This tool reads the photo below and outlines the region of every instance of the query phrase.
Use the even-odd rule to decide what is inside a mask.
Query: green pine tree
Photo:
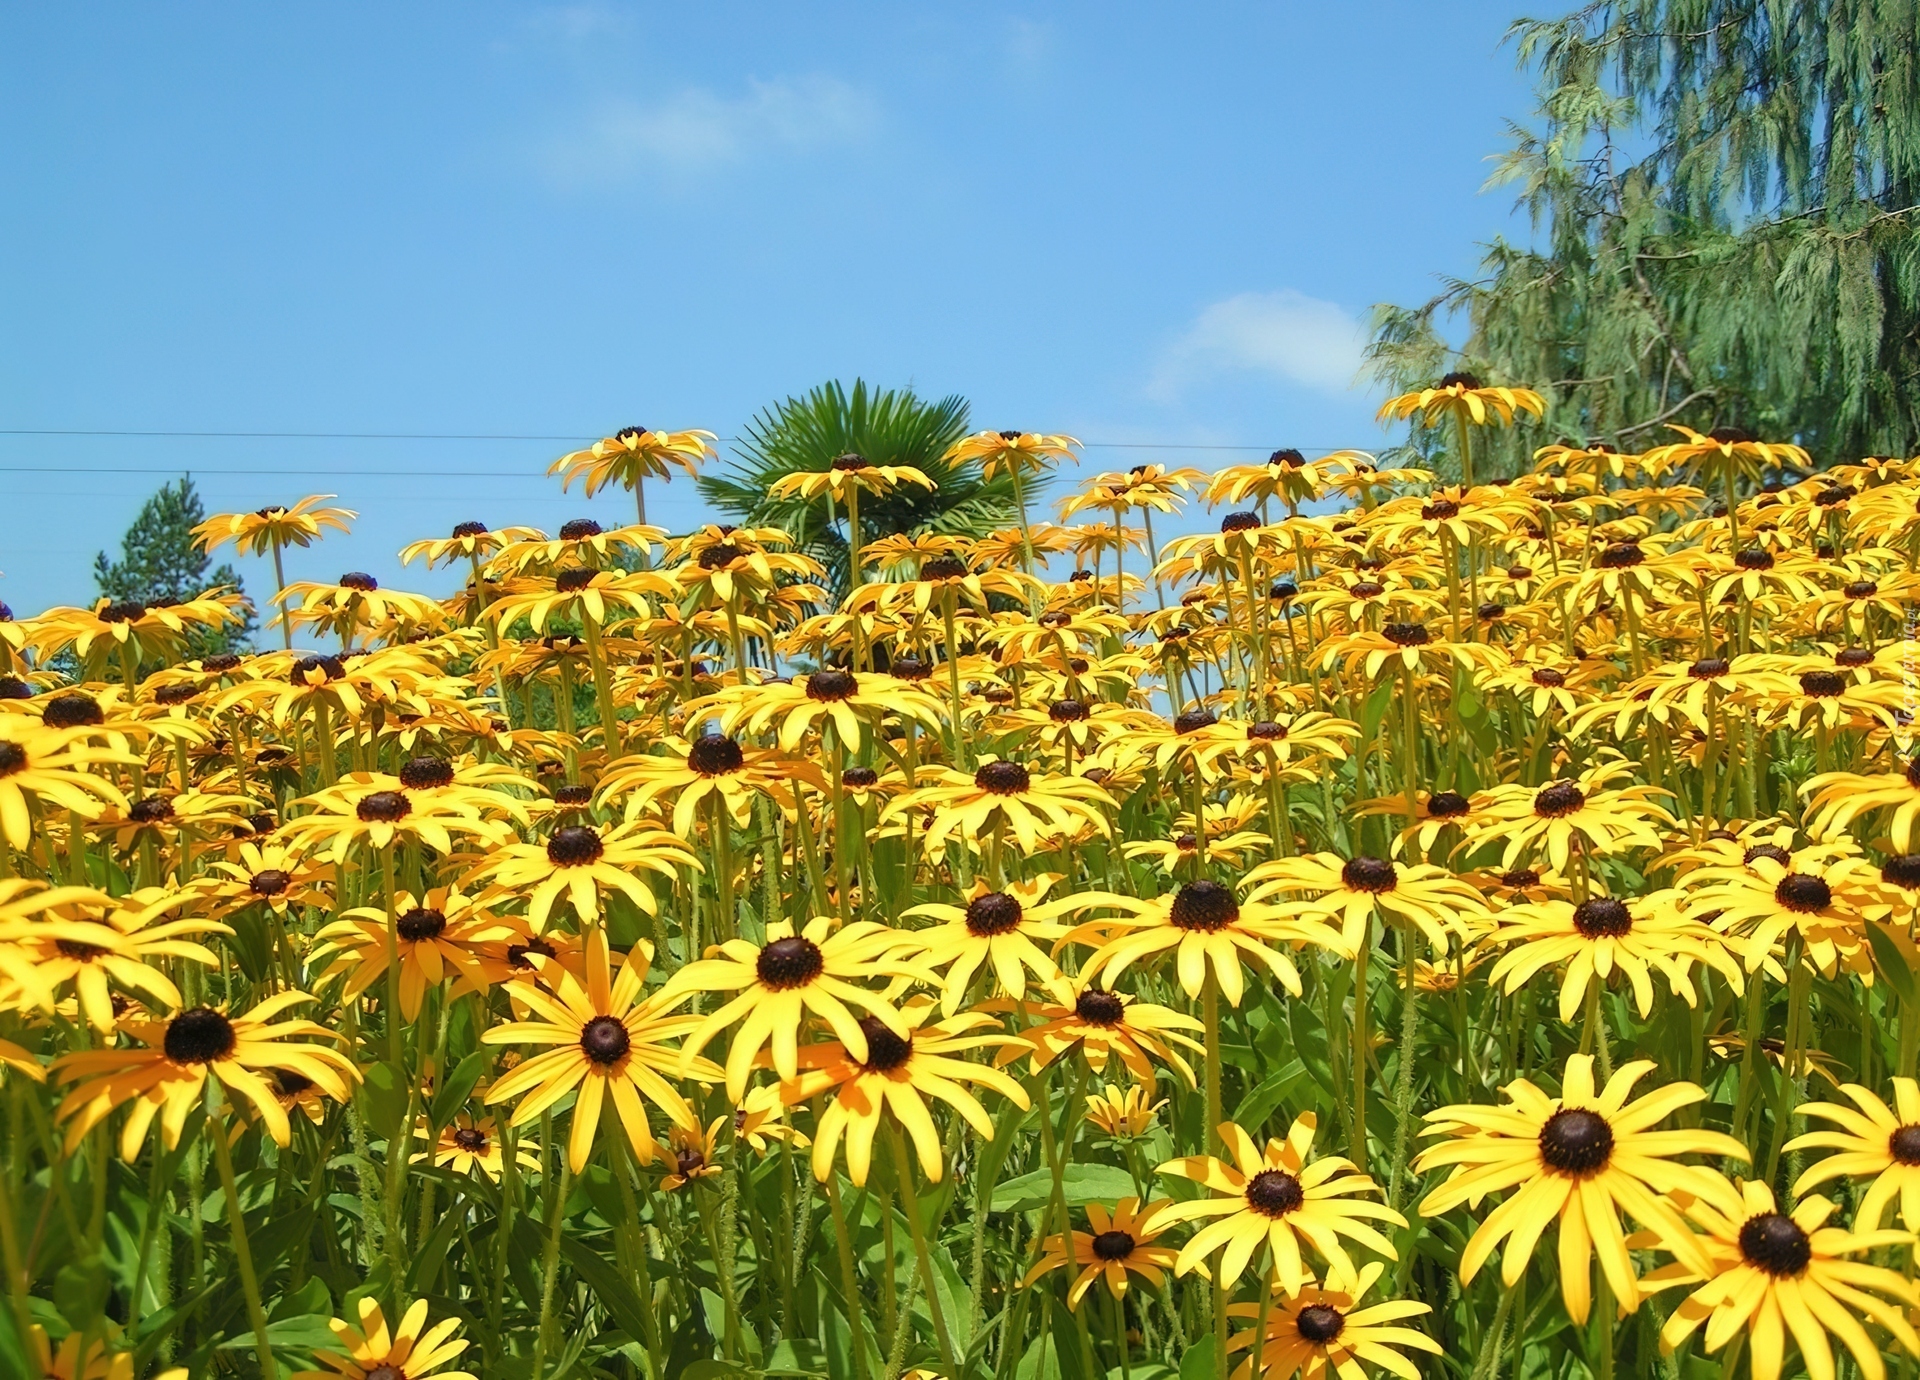
[[[1395,390],[1428,385],[1449,369],[1539,389],[1550,402],[1545,425],[1488,438],[1510,454],[1559,435],[1637,450],[1673,438],[1662,423],[1736,428],[1806,445],[1820,462],[1915,452],[1920,439],[1920,7],[1912,0],[1597,0],[1558,20],[1519,20],[1509,34],[1538,76],[1538,113],[1532,127],[1517,126],[1492,182],[1515,185],[1537,231],[1534,248],[1494,241],[1476,279],[1451,282],[1423,306],[1376,308],[1373,368]],[[1470,328],[1463,349],[1453,350],[1440,328],[1459,313]],[[1439,432],[1415,438],[1423,451],[1446,443]]]
[[[105,552],[97,553],[94,570],[99,593],[116,602],[131,601],[153,606],[182,602],[219,587],[244,593],[240,574],[228,563],[212,569],[210,557],[192,542],[192,529],[206,517],[202,501],[190,477],[184,475],[180,480],[163,485],[144,505],[122,538],[120,558],[111,562]],[[245,623],[225,630],[196,632],[192,644],[195,656],[248,649],[257,622],[249,605]]]

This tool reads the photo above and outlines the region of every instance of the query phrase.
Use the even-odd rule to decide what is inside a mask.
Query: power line
[[[0,436],[103,438],[374,440],[529,442],[536,441],[583,445],[591,444],[591,440],[574,435],[454,433],[336,433],[301,431],[225,431],[49,429],[0,429]],[[1092,442],[1081,443],[1086,449],[1153,449],[1211,451],[1269,451],[1270,445],[1166,442]],[[739,437],[716,438],[729,444],[737,444]],[[1311,450],[1331,450],[1343,447],[1305,446]],[[137,472],[133,471],[104,470],[100,472]]]

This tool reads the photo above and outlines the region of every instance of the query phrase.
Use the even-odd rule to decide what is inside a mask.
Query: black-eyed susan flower
[[[393,783],[362,777],[306,798],[312,811],[286,823],[281,830],[290,843],[301,849],[325,853],[337,865],[358,848],[388,849],[397,841],[422,843],[443,855],[454,851],[454,836],[470,836],[497,843],[508,835],[503,825],[482,815],[474,804],[442,793],[418,797]]]
[[[291,1128],[270,1076],[281,1069],[305,1077],[337,1101],[345,1101],[359,1073],[345,1055],[314,1040],[333,1038],[332,1033],[309,1020],[275,1020],[289,1008],[315,1000],[303,992],[289,991],[266,998],[241,1015],[233,1017],[211,1007],[194,1007],[158,1021],[123,1021],[120,1028],[146,1047],[85,1050],[60,1056],[50,1068],[61,1081],[76,1084],[59,1103],[55,1118],[65,1122],[69,1154],[90,1130],[122,1106],[129,1109],[119,1142],[121,1157],[131,1164],[158,1115],[165,1148],[176,1148],[187,1117],[213,1078],[236,1098],[245,1098],[279,1145],[287,1145]]]
[[[1399,1324],[1432,1311],[1428,1304],[1408,1299],[1389,1299],[1363,1304],[1363,1300],[1378,1282],[1386,1267],[1376,1261],[1362,1266],[1354,1282],[1348,1287],[1325,1287],[1311,1283],[1292,1293],[1276,1282],[1267,1303],[1228,1304],[1228,1317],[1254,1324],[1230,1336],[1227,1352],[1247,1351],[1249,1356],[1232,1370],[1232,1380],[1251,1380],[1257,1371],[1262,1380],[1321,1380],[1331,1372],[1341,1380],[1365,1380],[1370,1365],[1406,1380],[1418,1380],[1420,1369],[1395,1348],[1443,1354],[1441,1345],[1422,1332]],[[1256,1338],[1262,1311],[1266,1314],[1264,1337]]]
[[[528,955],[538,980],[517,980],[508,985],[514,997],[541,1020],[509,1022],[486,1031],[482,1038],[488,1044],[548,1045],[493,1083],[484,1099],[490,1105],[518,1100],[510,1123],[517,1127],[535,1119],[570,1093],[574,1094],[567,1159],[576,1174],[586,1165],[607,1100],[638,1161],[649,1163],[659,1151],[645,1108],[652,1103],[672,1125],[697,1131],[700,1123],[688,1100],[667,1078],[681,1075],[681,1050],[667,1042],[691,1031],[698,1017],[670,1015],[671,1006],[643,994],[653,950],[643,941],[613,971],[604,934],[597,929],[586,938],[584,982],[549,958]],[[707,1060],[694,1060],[688,1072],[704,1081],[719,1081],[722,1072]]]
[[[998,1032],[998,1020],[984,1013],[966,1013],[935,1022],[933,1002],[925,998],[909,1001],[900,1012],[908,1033],[903,1037],[872,1014],[859,1018],[868,1053],[860,1060],[840,1041],[805,1047],[798,1052],[799,1076],[779,1084],[779,1100],[791,1107],[831,1092],[834,1098],[819,1115],[812,1152],[814,1178],[826,1182],[844,1138],[848,1176],[856,1186],[865,1185],[871,1163],[873,1140],[889,1110],[910,1138],[927,1179],[936,1183],[944,1176],[944,1149],[926,1102],[929,1097],[946,1102],[987,1141],[994,1137],[993,1121],[967,1084],[994,1090],[1023,1110],[1030,1105],[1025,1091],[1008,1074],[960,1056],[970,1051],[993,1049],[1019,1041]]]
[[[1420,1152],[1414,1172],[1450,1166],[1449,1177],[1421,1201],[1419,1212],[1430,1218],[1510,1189],[1519,1189],[1480,1224],[1461,1255],[1460,1280],[1467,1284],[1503,1241],[1502,1280],[1509,1289],[1519,1281],[1545,1228],[1559,1220],[1558,1256],[1561,1291],[1570,1317],[1579,1325],[1589,1316],[1595,1254],[1619,1306],[1632,1312],[1642,1300],[1619,1214],[1625,1212],[1651,1233],[1661,1247],[1704,1274],[1707,1255],[1665,1195],[1679,1190],[1722,1203],[1732,1192],[1713,1170],[1681,1163],[1677,1156],[1692,1154],[1748,1159],[1745,1147],[1725,1134],[1702,1129],[1654,1130],[1671,1113],[1706,1099],[1704,1089],[1678,1081],[1630,1102],[1633,1086],[1656,1066],[1649,1060],[1626,1064],[1596,1093],[1591,1056],[1575,1054],[1566,1061],[1560,1097],[1551,1097],[1525,1078],[1504,1086],[1505,1106],[1453,1105],[1428,1113],[1426,1135],[1450,1137]]]
[[[1251,897],[1264,903],[1271,897],[1286,897],[1285,910],[1337,927],[1338,946],[1350,955],[1365,943],[1374,916],[1388,923],[1413,924],[1436,950],[1444,951],[1486,912],[1486,904],[1474,886],[1440,867],[1424,863],[1398,863],[1365,855],[1344,859],[1330,852],[1270,860],[1247,874]]]
[[[1157,1289],[1164,1283],[1178,1256],[1174,1247],[1156,1244],[1159,1237],[1178,1221],[1173,1201],[1161,1198],[1143,1206],[1137,1197],[1121,1198],[1111,1209],[1095,1201],[1085,1206],[1087,1229],[1053,1234],[1042,1241],[1040,1257],[1019,1283],[1025,1289],[1051,1271],[1071,1267],[1076,1271],[1067,1292],[1069,1309],[1076,1309],[1092,1284],[1103,1280],[1112,1298],[1125,1298],[1133,1274]]]
[[[351,1001],[387,978],[397,945],[400,976],[401,1015],[408,1021],[416,1019],[426,990],[458,975],[466,990],[484,992],[492,985],[482,957],[482,945],[510,933],[497,916],[471,896],[444,885],[417,897],[407,890],[395,893],[391,918],[384,906],[351,908],[318,932],[308,961],[319,971],[316,990],[342,980],[341,1001]],[[394,942],[389,939],[390,918]]]
[[[1369,1222],[1406,1226],[1405,1219],[1391,1208],[1354,1195],[1380,1192],[1374,1181],[1342,1156],[1310,1156],[1318,1118],[1305,1112],[1294,1119],[1285,1139],[1270,1138],[1263,1151],[1237,1123],[1225,1122],[1217,1128],[1232,1161],[1193,1155],[1159,1166],[1160,1173],[1194,1180],[1214,1195],[1177,1204],[1167,1211],[1168,1220],[1185,1221],[1213,1218],[1180,1249],[1177,1268],[1183,1275],[1216,1251],[1223,1251],[1217,1272],[1222,1285],[1231,1288],[1263,1245],[1270,1249],[1276,1275],[1287,1292],[1296,1293],[1313,1278],[1304,1261],[1303,1246],[1327,1261],[1329,1283],[1357,1282],[1358,1271],[1342,1240],[1353,1241],[1391,1260],[1397,1257],[1391,1242]]]
[[[671,800],[672,828],[683,837],[690,837],[702,805],[714,800],[733,819],[744,822],[755,799],[765,796],[784,803],[791,800],[791,783],[804,783],[824,792],[825,778],[815,763],[773,750],[744,747],[737,739],[722,733],[705,733],[690,740],[667,738],[662,743],[665,753],[624,758],[610,769],[600,782],[595,804],[622,803],[628,822]]]
[[[1116,1059],[1139,1084],[1151,1089],[1157,1078],[1156,1064],[1165,1064],[1177,1070],[1190,1088],[1196,1086],[1194,1072],[1176,1046],[1202,1053],[1204,1046],[1183,1032],[1203,1030],[1202,1024],[1188,1015],[1105,988],[1085,977],[1065,981],[1058,1001],[1044,1001],[1027,1007],[1027,1014],[1034,1023],[1021,1031],[1032,1052],[1009,1046],[997,1058],[1010,1063],[1027,1053],[1030,1069],[1036,1073],[1068,1054],[1079,1052],[1094,1075],[1105,1075],[1111,1059]]]
[[[229,850],[227,858],[212,860],[192,885],[216,915],[231,915],[259,905],[282,917],[295,907],[326,907],[331,903],[335,869],[332,864],[311,860],[276,839],[241,840]]]
[[[1058,941],[1070,931],[1063,918],[1091,908],[1125,906],[1126,898],[1096,890],[1046,898],[1062,877],[1047,872],[997,889],[980,879],[963,895],[964,906],[931,901],[908,909],[902,919],[925,916],[939,923],[909,933],[920,964],[945,976],[940,980],[942,1013],[950,1016],[962,1003],[978,972],[991,970],[1001,991],[1017,1000],[1025,998],[1028,972],[1044,984],[1059,980],[1059,967],[1039,941]]]
[[[0,833],[14,850],[26,850],[33,831],[33,806],[73,811],[84,818],[94,818],[109,806],[124,808],[127,800],[113,782],[95,771],[98,764],[137,762],[133,755],[89,743],[90,733],[86,728],[52,729],[12,715],[0,722]]]
[[[181,993],[165,970],[169,960],[215,968],[220,959],[195,937],[233,933],[229,927],[216,921],[174,915],[194,899],[192,893],[146,887],[120,899],[83,887],[59,887],[9,896],[0,907],[0,942],[16,945],[33,965],[37,982],[56,994],[70,983],[82,1012],[97,1032],[110,1033],[118,1023],[111,989],[118,988],[160,1011],[176,1010],[182,1005]]]
[[[1565,871],[1577,843],[1587,855],[1608,855],[1633,847],[1659,848],[1663,830],[1677,823],[1655,798],[1670,793],[1648,784],[1616,784],[1633,772],[1630,763],[1617,761],[1598,764],[1574,778],[1561,778],[1539,788],[1516,784],[1490,788],[1483,823],[1470,834],[1473,843],[1504,842],[1503,866],[1514,867],[1538,851],[1558,870]]]
[[[896,956],[915,947],[913,936],[864,920],[841,926],[835,917],[816,917],[800,930],[788,921],[771,922],[762,945],[735,938],[675,972],[660,992],[661,1003],[676,1004],[696,993],[731,992],[733,998],[697,1021],[683,1047],[682,1060],[689,1063],[719,1032],[737,1023],[725,1065],[728,1097],[739,1104],[751,1069],[770,1045],[770,1062],[781,1079],[798,1077],[798,1039],[809,1015],[824,1021],[851,1054],[862,1059],[868,1053],[859,1012],[875,1018],[902,1038],[909,1029],[883,993],[860,984],[875,979],[932,977]]]
[[[1897,1203],[1901,1221],[1910,1232],[1920,1225],[1920,1085],[1907,1076],[1893,1078],[1894,1108],[1858,1083],[1843,1083],[1838,1090],[1855,1105],[1819,1102],[1800,1104],[1795,1113],[1829,1124],[1832,1129],[1814,1129],[1787,1142],[1786,1150],[1830,1150],[1836,1152],[1812,1163],[1793,1184],[1796,1197],[1836,1178],[1872,1179],[1859,1198],[1853,1226],[1863,1231],[1878,1230],[1889,1206]]]
[[[1648,1274],[1649,1288],[1697,1285],[1675,1308],[1661,1332],[1662,1350],[1670,1351],[1705,1325],[1704,1348],[1710,1355],[1744,1332],[1753,1380],[1778,1380],[1790,1337],[1811,1375],[1823,1380],[1836,1374],[1829,1335],[1839,1338],[1867,1378],[1882,1380],[1886,1370],[1879,1350],[1861,1325],[1862,1318],[1883,1328],[1911,1353],[1920,1355],[1920,1340],[1907,1318],[1917,1301],[1913,1282],[1894,1270],[1846,1258],[1875,1248],[1912,1243],[1910,1232],[1850,1231],[1826,1225],[1835,1205],[1817,1194],[1801,1199],[1789,1214],[1781,1212],[1768,1185],[1747,1181],[1733,1202],[1701,1199],[1687,1203],[1687,1214],[1704,1232],[1696,1239],[1709,1260],[1705,1269],[1681,1261]]]
[[[1299,973],[1288,951],[1310,944],[1334,952],[1345,952],[1338,933],[1315,920],[1295,918],[1283,907],[1242,899],[1231,886],[1199,878],[1151,901],[1130,901],[1123,914],[1084,923],[1062,939],[1061,943],[1099,943],[1082,970],[1109,986],[1129,966],[1171,951],[1179,984],[1189,997],[1199,997],[1210,975],[1231,1006],[1239,1006],[1245,991],[1244,960],[1266,969],[1293,996],[1302,991]]]
[[[719,1158],[718,1141],[720,1129],[732,1119],[723,1115],[712,1120],[705,1130],[670,1126],[665,1156],[668,1171],[662,1178],[661,1189],[672,1193],[705,1179],[716,1177],[726,1171]]]
[[[330,528],[346,534],[357,514],[351,510],[321,506],[334,495],[309,495],[290,507],[273,504],[251,513],[218,514],[193,528],[193,538],[201,550],[209,553],[231,540],[239,550],[255,556],[276,555],[286,546],[308,546]]]
[[[466,1351],[469,1342],[455,1337],[462,1320],[451,1316],[428,1328],[429,1305],[426,1299],[417,1300],[405,1311],[397,1328],[390,1329],[378,1300],[368,1295],[359,1299],[357,1326],[335,1317],[328,1324],[343,1350],[317,1352],[314,1361],[324,1369],[295,1372],[291,1380],[413,1380],[431,1375],[435,1380],[476,1380],[470,1373],[440,1369]]]
[[[882,810],[883,822],[920,809],[932,812],[925,836],[927,848],[936,851],[949,837],[982,852],[989,841],[1009,833],[1026,855],[1085,827],[1104,835],[1109,829],[1106,812],[1116,803],[1097,785],[1082,776],[1033,772],[1019,761],[1006,758],[984,762],[971,774],[940,767],[931,783],[904,794]]]
[[[481,1174],[497,1182],[503,1173],[504,1152],[492,1117],[475,1118],[462,1111],[440,1131],[429,1150],[414,1153],[410,1158],[412,1164],[431,1160],[433,1165],[463,1175]],[[523,1137],[515,1139],[515,1162],[521,1170],[538,1170],[541,1164],[538,1143]],[[415,1128],[419,1139],[427,1139],[432,1129],[423,1121]]]
[[[1808,831],[1815,837],[1830,837],[1847,828],[1858,817],[1883,810],[1892,810],[1885,827],[1893,843],[1903,854],[1920,851],[1920,802],[1920,755],[1915,755],[1897,772],[1873,775],[1842,771],[1821,773],[1808,780],[1801,790],[1808,798]]]
[[[1116,1140],[1132,1140],[1147,1135],[1154,1124],[1158,1110],[1167,1105],[1166,1099],[1151,1102],[1151,1088],[1136,1082],[1123,1085],[1105,1084],[1101,1091],[1086,1095],[1087,1115],[1089,1120],[1108,1136]]]
[[[1695,1006],[1698,1002],[1691,971],[1702,963],[1722,974],[1737,995],[1743,988],[1741,970],[1721,935],[1688,915],[1674,891],[1639,897],[1590,896],[1585,901],[1545,900],[1496,911],[1483,943],[1502,952],[1488,979],[1513,994],[1545,968],[1560,968],[1559,1015],[1564,1022],[1575,1019],[1590,983],[1606,984],[1618,971],[1630,986],[1638,1012],[1644,1019],[1652,1010],[1654,976],[1664,977],[1671,992]]]
[[[698,870],[701,865],[687,844],[673,833],[629,822],[602,831],[589,824],[562,825],[543,841],[510,843],[492,850],[469,875],[469,880],[490,882],[486,896],[511,895],[525,899],[527,921],[536,933],[548,927],[555,907],[564,898],[582,923],[595,924],[600,916],[602,894],[618,891],[650,915],[659,910],[652,887],[641,877],[644,872],[672,880],[682,868]]]

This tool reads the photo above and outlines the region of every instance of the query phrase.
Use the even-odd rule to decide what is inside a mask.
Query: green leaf
[[[1212,1380],[1218,1370],[1215,1361],[1215,1338],[1210,1334],[1190,1344],[1181,1361],[1179,1373],[1180,1380]]]
[[[1109,1203],[1137,1193],[1132,1176],[1124,1169],[1106,1164],[1069,1164],[1063,1169],[1062,1184],[1066,1203],[1076,1205],[1095,1201]],[[995,1188],[990,1209],[996,1212],[1031,1211],[1052,1202],[1053,1180],[1051,1170],[1042,1169],[1007,1181]]]
[[[485,1068],[486,1058],[485,1053],[475,1050],[460,1061],[435,1094],[431,1111],[431,1123],[437,1129],[446,1126],[466,1104],[474,1087]]]
[[[829,1371],[829,1362],[825,1348],[818,1343],[804,1339],[783,1339],[774,1346],[763,1369],[764,1374],[770,1376],[825,1376]]]
[[[408,1102],[408,1080],[403,1070],[396,1069],[392,1063],[383,1061],[367,1068],[364,1084],[368,1126],[378,1137],[392,1142],[398,1139],[403,1130]]]
[[[330,1329],[328,1315],[306,1315],[275,1320],[268,1322],[267,1333],[270,1346],[277,1350],[287,1350],[306,1355],[318,1349],[335,1348],[339,1343]],[[255,1346],[255,1339],[251,1329],[232,1334],[218,1344],[220,1350],[252,1352]]]
[[[1869,923],[1866,927],[1878,969],[1902,1001],[1908,1004],[1914,1003],[1916,998],[1915,978],[1906,958],[1890,935],[1881,926]],[[1757,980],[1757,975],[1749,980]]]

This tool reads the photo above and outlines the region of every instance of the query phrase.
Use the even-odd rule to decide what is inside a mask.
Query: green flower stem
[[[837,1174],[830,1173],[827,1182],[827,1193],[841,1271],[854,1364],[855,1380],[865,1380],[868,1375],[864,1311],[849,1228],[841,1199]]]
[[[1354,1010],[1351,1025],[1351,1073],[1353,1082],[1352,1117],[1350,1157],[1363,1173],[1368,1168],[1366,1110],[1369,1046],[1369,969],[1371,954],[1371,923],[1354,959]]]
[[[277,1380],[278,1372],[272,1353],[267,1323],[255,1270],[226,1135],[226,1123],[219,1115],[215,1099],[210,1095],[204,1134],[212,1146],[228,1215],[234,1253],[263,1380]]]
[[[547,1239],[543,1247],[539,1317],[531,1370],[534,1380],[543,1380],[553,1321],[553,1303],[558,1274],[558,1258],[560,1241],[564,1225],[566,1204],[572,1180],[571,1161],[563,1146],[559,1153],[560,1169],[556,1192],[550,1195]]]
[[[612,691],[611,677],[597,621],[583,611],[582,622],[584,638],[588,651],[603,742],[609,758],[619,755],[624,748],[619,733],[617,713]]]
[[[935,1270],[913,1180],[915,1170],[903,1135],[895,1119],[886,1118],[904,1212],[907,1218],[923,1288],[925,1292],[943,1368],[943,1374],[956,1380],[961,1374],[936,1284]],[[901,1325],[908,1325],[904,1317]]]

